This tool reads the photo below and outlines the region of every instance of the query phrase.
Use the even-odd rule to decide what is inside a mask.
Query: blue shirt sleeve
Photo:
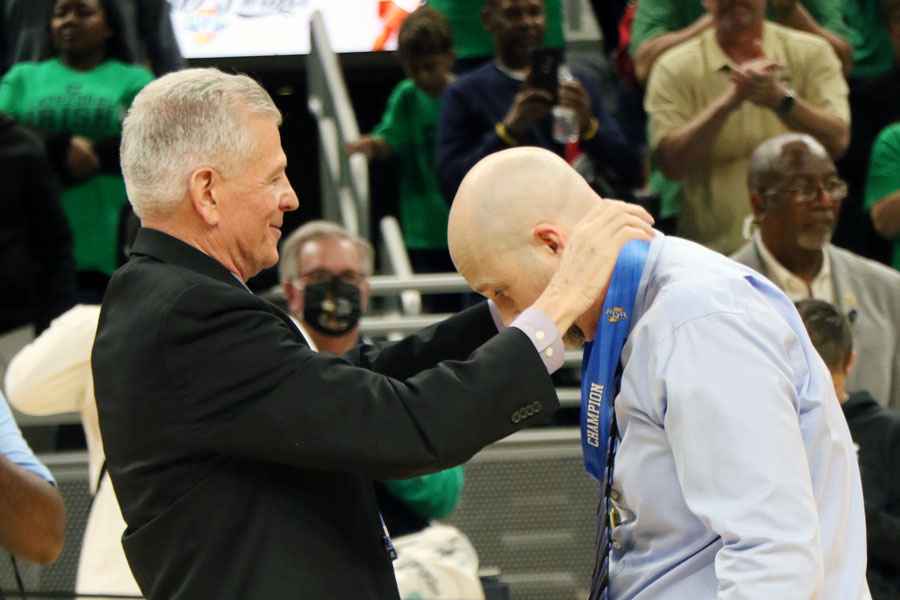
[[[20,432],[5,397],[0,392],[0,452],[12,462],[32,472],[52,484],[56,484],[55,480],[49,470],[37,459]]]

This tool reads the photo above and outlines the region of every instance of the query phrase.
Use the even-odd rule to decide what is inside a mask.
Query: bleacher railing
[[[347,143],[360,138],[359,129],[336,53],[331,47],[322,14],[317,10],[310,19],[310,51],[307,63],[308,107],[316,119],[319,136],[319,160],[322,215],[325,219],[341,223],[348,231],[366,238],[370,238],[370,200],[368,166],[365,158],[360,154],[347,156],[344,150]]]

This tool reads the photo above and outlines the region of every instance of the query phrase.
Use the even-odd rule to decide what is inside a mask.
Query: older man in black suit
[[[114,275],[104,299],[92,359],[99,418],[110,475],[128,527],[122,540],[127,557],[141,589],[149,599],[398,598],[386,536],[376,506],[371,479],[409,477],[462,463],[482,447],[529,424],[558,405],[548,372],[563,363],[561,335],[600,294],[621,245],[632,237],[650,238],[649,216],[638,208],[614,202],[576,227],[557,277],[533,305],[502,314],[513,322],[506,328],[498,311],[482,304],[405,340],[382,347],[359,347],[340,358],[312,352],[286,314],[247,291],[244,281],[277,261],[283,213],[297,208],[298,200],[285,175],[286,160],[278,132],[280,115],[266,92],[249,78],[198,68],[168,75],[148,85],[135,100],[123,127],[122,165],[130,201],[143,222],[128,263]],[[619,233],[600,240],[592,239],[597,224],[614,218]]]

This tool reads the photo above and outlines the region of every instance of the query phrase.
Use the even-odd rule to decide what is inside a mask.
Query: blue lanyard
[[[615,373],[629,326],[628,320],[631,314],[643,270],[649,250],[649,243],[633,239],[624,245],[617,259],[607,292],[594,341],[585,344],[582,366],[581,436],[585,466],[588,473],[600,482],[605,481],[604,473],[607,455],[611,443],[610,432]]]

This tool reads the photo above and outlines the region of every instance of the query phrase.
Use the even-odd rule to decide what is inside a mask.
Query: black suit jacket
[[[484,446],[535,421],[524,414],[546,415],[558,407],[554,388],[534,345],[516,328],[497,334],[486,306],[475,307],[395,344],[360,347],[339,358],[311,352],[285,313],[252,294],[218,262],[177,239],[154,230],[141,229],[128,264],[114,274],[104,298],[92,359],[96,398],[109,471],[128,528],[123,537],[124,550],[141,589],[150,599],[398,598],[389,556],[385,552],[371,479],[416,476],[462,463]]]

